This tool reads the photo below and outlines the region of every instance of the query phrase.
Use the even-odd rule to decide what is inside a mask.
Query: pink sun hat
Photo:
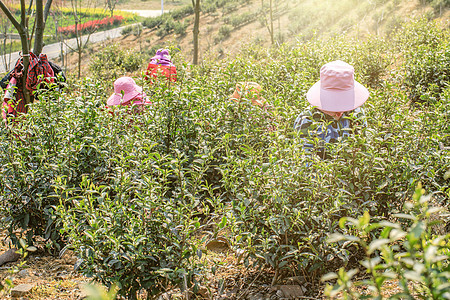
[[[362,85],[358,82],[354,80],[354,68],[347,63],[339,60],[325,64],[320,71],[320,80],[309,89],[306,96],[309,103],[313,106],[321,110],[333,112],[343,112],[350,111],[364,104],[369,96],[369,91]]]
[[[145,93],[142,93],[143,89],[135,83],[135,81],[130,77],[119,77],[114,83],[114,93],[108,98],[107,103],[108,106],[118,105],[122,105],[127,103],[134,99],[138,102],[140,101],[136,98],[140,98],[142,103],[142,99],[145,98]],[[133,103],[138,105],[139,103]]]

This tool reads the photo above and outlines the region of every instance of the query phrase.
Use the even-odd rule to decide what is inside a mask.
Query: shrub
[[[179,21],[175,21],[171,18],[168,18],[159,28],[156,34],[161,38],[174,32],[180,35],[184,35],[189,24],[189,21],[187,20],[183,23]]]
[[[411,100],[416,103],[431,102],[436,102],[438,97],[447,86],[450,76],[450,35],[445,31],[441,30],[439,26],[434,26],[428,30],[427,21],[423,19],[408,24],[405,29],[397,38],[403,47],[401,48],[404,54],[403,77],[402,75],[403,86],[409,91]]]
[[[122,35],[126,35],[130,34],[133,30],[133,26],[128,26],[124,28],[123,28],[121,33]]]
[[[248,149],[249,156],[229,155],[228,163],[240,166],[232,171],[223,171],[223,182],[232,195],[232,209],[225,216],[235,239],[233,245],[243,251],[243,261],[261,266],[269,266],[276,271],[275,282],[280,276],[308,274],[308,281],[314,281],[331,265],[344,264],[361,254],[345,247],[325,244],[327,235],[336,229],[340,217],[352,215],[362,210],[369,210],[371,214],[386,218],[392,210],[400,209],[405,198],[410,195],[419,177],[428,186],[443,191],[447,189],[443,174],[449,165],[438,143],[446,141],[444,137],[421,138],[421,132],[443,132],[442,119],[448,107],[447,101],[441,101],[431,113],[426,110],[416,111],[414,120],[408,120],[408,112],[403,108],[407,101],[405,94],[393,91],[392,86],[382,80],[389,56],[383,53],[388,49],[379,46],[383,41],[360,44],[339,39],[329,41],[301,43],[298,48],[282,48],[264,54],[254,47],[242,53],[243,61],[234,63],[229,72],[239,80],[251,76],[252,80],[265,83],[265,88],[277,104],[279,114],[287,120],[292,120],[292,107],[302,107],[304,101],[296,103],[318,77],[318,71],[323,63],[340,58],[355,65],[357,79],[378,87],[377,92],[373,92],[367,105],[369,113],[369,127],[356,136],[340,144],[338,148],[331,147],[332,161],[315,160],[308,168],[304,153],[295,146],[296,140],[294,133],[285,127],[282,133],[271,138],[268,146],[257,151],[253,146]],[[288,92],[280,102],[276,102],[279,94]],[[379,65],[365,62],[382,61]],[[257,66],[259,62],[265,66],[261,69]],[[296,85],[295,90],[286,81]],[[366,51],[375,46],[376,51]]]
[[[167,34],[173,29],[173,24],[176,23],[178,24],[180,22],[174,22],[186,17],[194,13],[193,8],[190,4],[184,7],[170,12],[157,17],[151,17],[147,18],[142,22],[143,26],[150,29],[154,29],[164,27]]]
[[[94,54],[91,60],[89,67],[92,77],[105,80],[114,80],[121,76],[125,75],[126,72],[133,72],[137,70],[142,66],[144,59],[144,54],[140,53],[137,53],[133,50],[124,50],[117,44],[112,44],[107,46],[100,51]]]
[[[144,19],[142,23],[144,27],[146,27],[150,29],[154,29],[159,27],[160,25],[164,23],[167,17],[164,13],[163,15],[156,17],[151,17]]]
[[[229,24],[233,26],[235,28],[239,28],[237,27],[243,26],[254,21],[258,17],[260,13],[258,12],[254,13],[250,12],[246,12],[239,15],[232,16],[229,21]]]
[[[218,42],[222,41],[226,39],[230,36],[230,35],[232,31],[232,26],[228,25],[222,25],[219,29],[218,35],[217,35],[215,39],[217,43]]]
[[[141,34],[142,32],[142,25],[139,24],[139,25],[128,26],[122,29],[121,35],[127,35],[132,34],[137,36]]]
[[[239,9],[238,8],[238,7],[236,3],[235,2],[231,2],[229,3],[228,3],[224,5],[223,6],[222,10],[224,15],[227,14],[229,14]]]
[[[80,184],[82,174],[91,174],[97,169],[97,178],[107,175],[108,163],[105,152],[100,149],[106,145],[106,136],[97,139],[95,144],[87,142],[104,129],[98,121],[98,98],[103,90],[100,86],[87,83],[81,90],[83,96],[67,102],[67,94],[60,95],[58,91],[43,91],[40,97],[40,101],[32,105],[29,114],[20,121],[25,125],[14,127],[10,133],[2,127],[3,133],[0,137],[0,146],[3,152],[1,157],[2,165],[1,172],[3,176],[0,195],[2,215],[6,217],[2,221],[8,224],[9,235],[13,242],[18,248],[20,238],[24,238],[28,245],[33,245],[36,238],[41,237],[45,239],[48,250],[54,251],[62,248],[64,241],[59,231],[60,221],[53,216],[54,206],[57,202],[54,191],[52,187],[57,177],[64,177],[69,186],[76,186]],[[84,99],[94,99],[86,104]],[[75,106],[77,111],[71,111]]]
[[[236,5],[235,3],[238,1],[234,0],[228,0],[230,1],[222,0],[206,0],[202,7],[202,11],[203,11],[206,13],[214,13],[218,8],[222,8],[224,6],[228,3]]]
[[[61,205],[57,208],[64,227],[62,231],[67,233],[73,247],[82,261],[81,269],[84,274],[98,280],[109,287],[118,282],[119,293],[130,299],[137,299],[137,293],[145,289],[149,295],[156,296],[161,294],[171,286],[179,286],[183,291],[200,284],[202,266],[199,262],[202,253],[199,247],[201,241],[196,241],[195,236],[200,226],[198,219],[193,218],[192,199],[182,198],[169,202],[164,195],[166,191],[157,183],[162,177],[153,178],[144,176],[143,178],[148,184],[145,194],[133,195],[130,189],[140,188],[131,184],[127,178],[115,183],[116,191],[112,190],[108,187],[97,187],[87,181],[81,182],[81,189],[61,189]],[[147,153],[152,158],[160,157],[157,152]]]
[[[340,222],[341,228],[345,228],[346,224],[351,228],[354,235],[345,235],[335,232],[328,241],[332,243],[346,243],[356,244],[364,250],[366,255],[365,260],[359,261],[370,278],[357,282],[352,282],[354,276],[360,272],[357,268],[347,271],[341,268],[338,273],[330,273],[321,278],[325,281],[337,278],[337,282],[334,286],[328,285],[325,290],[326,295],[333,298],[339,293],[343,292],[345,297],[359,299],[363,296],[352,287],[359,285],[366,285],[372,294],[364,295],[364,299],[382,299],[382,285],[387,280],[398,280],[401,291],[389,296],[392,298],[403,297],[414,298],[416,294],[429,299],[448,299],[450,275],[448,271],[448,259],[450,255],[450,246],[449,242],[450,234],[439,235],[434,233],[434,229],[440,221],[433,221],[435,214],[441,210],[430,205],[431,195],[424,196],[424,191],[419,184],[413,197],[413,202],[407,202],[405,213],[395,215],[400,219],[406,220],[408,225],[407,229],[402,222],[371,222],[368,212],[358,219],[350,218],[342,218]],[[366,239],[375,231],[381,230],[376,240]]]
[[[448,0],[433,0],[431,3],[431,5],[436,12],[439,12],[439,16],[440,14],[441,16],[443,9],[450,7],[450,1]]]
[[[246,265],[275,271],[274,282],[291,275],[304,276],[315,284],[324,273],[359,260],[364,253],[351,244],[326,244],[328,234],[338,230],[340,218],[361,215],[367,210],[374,222],[385,221],[409,199],[419,181],[428,189],[440,192],[444,206],[449,200],[448,120],[450,87],[444,88],[430,105],[408,106],[408,96],[398,79],[387,72],[393,50],[411,47],[410,51],[421,47],[421,39],[435,36],[434,23],[426,23],[406,40],[398,38],[387,41],[371,37],[362,42],[343,36],[323,40],[313,36],[312,40],[268,49],[249,44],[235,58],[193,66],[177,61],[178,83],[158,82],[142,86],[153,103],[140,114],[132,114],[124,107],[114,108],[114,115],[104,111],[104,105],[115,76],[126,72],[124,62],[134,68],[134,57],[113,45],[98,53],[92,67],[92,75],[110,79],[85,80],[63,95],[47,93],[19,123],[11,125],[12,132],[2,127],[0,132],[0,208],[6,217],[3,221],[13,241],[27,234],[31,243],[35,235],[42,235],[58,245],[68,242],[83,260],[82,270],[107,284],[117,283],[123,296],[133,297],[141,288],[159,292],[163,284],[193,291],[204,275],[199,249],[203,236],[225,235]],[[359,134],[327,147],[331,160],[305,155],[299,138],[292,127],[294,119],[308,105],[304,95],[319,78],[319,69],[325,63],[337,59],[345,60],[356,67],[356,80],[369,87],[371,95],[365,106],[369,126],[359,129]],[[268,111],[255,107],[247,98],[238,103],[228,100],[238,81],[254,81],[262,84],[261,94],[275,109]]]
[[[216,12],[217,8],[217,7],[215,3],[207,3],[203,5],[202,10],[204,12],[210,14]]]
[[[171,11],[170,12],[170,16],[175,20],[179,20],[188,16],[194,14],[194,10],[192,5],[187,5],[183,7],[182,8]]]
[[[177,35],[184,35],[186,34],[186,30],[189,25],[189,22],[187,21],[183,22],[185,23],[178,22],[175,24],[174,31]]]

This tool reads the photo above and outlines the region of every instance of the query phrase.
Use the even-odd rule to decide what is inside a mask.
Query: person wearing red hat
[[[354,67],[345,62],[337,60],[326,64],[320,69],[320,80],[311,87],[307,93],[306,97],[311,106],[297,117],[294,123],[294,127],[298,132],[303,141],[303,146],[305,150],[310,151],[315,148],[312,142],[308,137],[318,138],[320,145],[317,149],[317,154],[322,158],[327,158],[327,154],[325,150],[324,144],[329,143],[338,142],[347,137],[354,132],[355,125],[367,126],[363,108],[361,107],[369,97],[369,91],[362,85],[358,82],[354,80]]]

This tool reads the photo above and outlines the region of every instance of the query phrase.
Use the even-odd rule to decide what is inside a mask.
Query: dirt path
[[[130,9],[132,10],[125,9],[121,11],[130,12],[139,15],[139,16],[148,18],[149,17],[155,17],[160,16],[164,11],[164,13],[168,13],[170,11],[166,9],[165,8],[163,12],[160,10],[138,10]]]
[[[129,25],[116,28],[105,31],[95,33],[89,36],[87,35],[82,37],[83,45],[88,38],[90,43],[94,43],[102,41],[109,39],[113,39],[121,36],[121,31],[126,27],[131,25]],[[48,59],[52,60],[60,56],[61,50],[61,43],[55,43],[48,45],[44,46],[42,53],[47,54]],[[19,52],[14,52],[14,53],[3,55],[5,56],[0,56],[0,62],[3,62],[5,60],[9,61],[11,66],[16,62],[19,57]],[[64,41],[66,42],[62,47],[62,51],[65,53],[71,52],[76,46],[76,39],[75,38]],[[0,74],[7,72],[3,63],[0,66]]]

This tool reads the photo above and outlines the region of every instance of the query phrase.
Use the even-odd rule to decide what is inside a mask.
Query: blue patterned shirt
[[[296,119],[294,123],[294,128],[298,131],[304,147],[309,153],[312,149],[317,149],[317,153],[321,158],[326,158],[325,148],[325,144],[339,142],[355,132],[355,125],[363,126],[363,127],[367,126],[367,123],[363,108],[359,107],[352,111],[344,113],[339,121],[315,108],[311,108],[301,113]],[[313,139],[317,138],[317,144],[316,146]]]

